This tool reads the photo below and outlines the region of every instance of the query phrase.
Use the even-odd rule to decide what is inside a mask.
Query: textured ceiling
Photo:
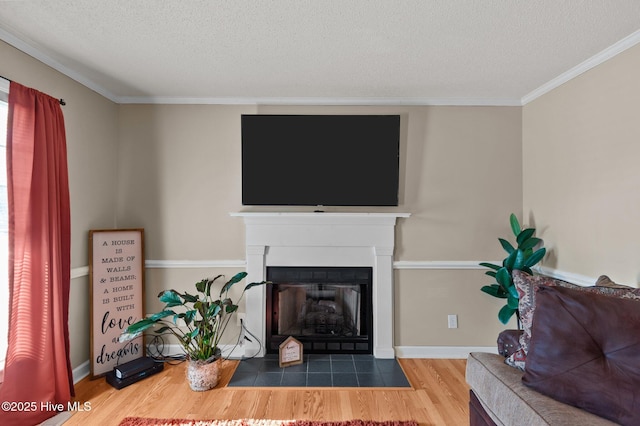
[[[386,0],[289,0],[285,1],[243,0],[108,0],[0,1],[0,38],[117,102],[205,102],[238,103],[242,102],[474,104],[518,104],[532,92],[617,43],[636,44],[640,39],[640,0]]]

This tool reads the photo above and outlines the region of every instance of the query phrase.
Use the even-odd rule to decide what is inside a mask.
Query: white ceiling
[[[0,38],[116,102],[225,103],[444,104],[520,105],[640,41],[640,0],[212,0],[27,0],[23,1],[0,1]]]

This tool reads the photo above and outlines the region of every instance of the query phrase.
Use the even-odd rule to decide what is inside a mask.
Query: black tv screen
[[[400,115],[243,115],[241,119],[242,127],[242,205],[298,205],[321,206],[398,206]]]

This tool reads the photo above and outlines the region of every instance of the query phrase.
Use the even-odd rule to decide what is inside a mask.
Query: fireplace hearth
[[[278,353],[279,345],[291,335],[302,343],[305,353],[358,354],[371,354],[373,350],[371,329],[372,319],[372,267],[267,267],[267,279],[273,283],[267,288],[266,307],[266,325],[267,353]]]

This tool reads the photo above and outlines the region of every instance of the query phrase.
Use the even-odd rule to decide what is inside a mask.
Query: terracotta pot
[[[204,391],[212,389],[216,387],[219,380],[221,370],[222,358],[216,358],[212,360],[188,360],[187,370],[187,377],[190,387],[194,391]]]

